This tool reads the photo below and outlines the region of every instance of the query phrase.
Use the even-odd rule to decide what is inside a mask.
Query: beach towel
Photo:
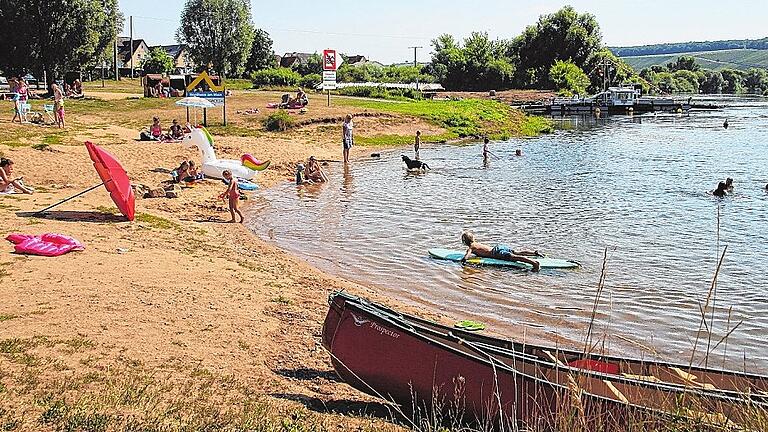
[[[39,236],[25,234],[13,233],[6,237],[7,240],[15,244],[15,252],[21,254],[37,255],[51,257],[63,255],[71,251],[81,251],[85,249],[84,245],[76,239],[62,234],[50,233],[43,234]]]

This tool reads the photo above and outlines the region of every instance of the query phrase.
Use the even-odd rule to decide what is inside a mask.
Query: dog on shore
[[[418,160],[411,160],[407,155],[402,155],[402,159],[405,164],[409,170],[420,170],[425,171],[431,168],[427,164]]]

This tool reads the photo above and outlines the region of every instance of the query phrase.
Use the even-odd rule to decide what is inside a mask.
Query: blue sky
[[[767,37],[768,0],[662,0],[631,1],[619,0],[528,1],[504,0],[409,0],[367,1],[363,0],[279,1],[251,0],[253,20],[256,26],[267,30],[274,41],[274,48],[278,54],[290,51],[313,52],[331,48],[350,54],[360,54],[385,63],[413,60],[413,51],[407,47],[418,45],[426,47],[419,52],[419,61],[428,61],[430,40],[443,32],[462,37],[474,30],[486,31],[493,37],[508,38],[518,35],[525,26],[536,21],[539,15],[552,12],[569,3],[580,12],[590,12],[596,16],[601,26],[604,42],[610,45],[630,45],[680,41],[755,38]],[[120,8],[126,16],[126,36],[128,15],[134,15],[134,37],[143,38],[151,45],[175,43],[175,34],[184,0],[120,0]]]

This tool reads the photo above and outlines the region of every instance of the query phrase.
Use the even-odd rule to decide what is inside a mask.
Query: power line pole
[[[416,69],[417,65],[417,50],[424,48],[421,46],[412,46],[408,48],[414,50],[414,66]],[[418,75],[417,73],[416,82],[416,90],[419,90],[419,86]]]
[[[130,44],[129,48],[130,64],[130,70],[131,68],[130,76],[132,80],[134,76],[133,43],[133,16],[129,16],[129,32]]]

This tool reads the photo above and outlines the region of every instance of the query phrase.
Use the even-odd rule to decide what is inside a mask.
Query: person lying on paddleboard
[[[474,235],[468,231],[464,231],[461,237],[463,244],[468,247],[467,251],[461,261],[464,262],[473,254],[479,257],[490,258],[509,261],[514,261],[526,263],[533,266],[532,271],[538,272],[540,268],[540,264],[538,262],[525,257],[528,256],[542,256],[536,251],[514,251],[508,246],[500,244],[493,247],[475,241]]]

